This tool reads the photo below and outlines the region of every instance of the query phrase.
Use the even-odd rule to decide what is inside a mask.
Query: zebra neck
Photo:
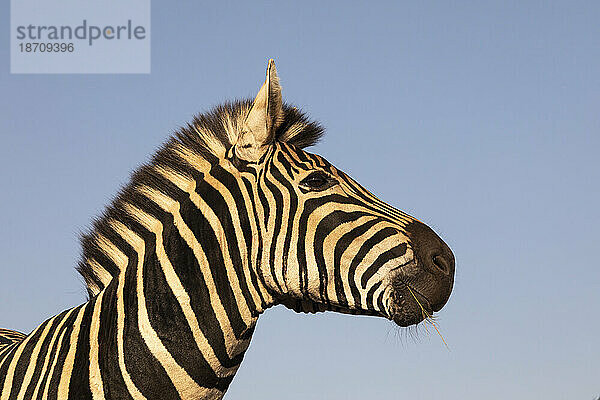
[[[167,375],[163,381],[135,383],[139,386],[165,385],[172,381],[180,395],[191,388],[199,393],[208,390],[225,391],[237,370],[249,345],[258,316],[263,309],[261,303],[255,303],[245,277],[250,271],[235,263],[222,247],[229,241],[208,228],[215,223],[203,217],[206,213],[199,213],[197,208],[182,200],[176,211],[172,208],[168,211],[155,208],[130,206],[129,214],[134,215],[137,222],[129,221],[128,225],[113,221],[113,228],[123,240],[117,244],[127,256],[127,268],[101,294],[113,289],[117,312],[116,327],[122,338],[115,338],[116,346],[108,347],[123,352],[125,364],[129,353],[137,359],[146,359],[148,366],[158,362]],[[128,364],[134,373],[138,365]],[[145,371],[140,370],[139,375],[146,375]],[[119,350],[119,343],[124,347]]]
[[[142,208],[131,206],[129,212],[140,224],[139,231],[142,242],[133,250],[139,260],[144,253],[143,265],[129,263],[127,269],[135,269],[136,293],[143,293],[151,315],[156,325],[163,325],[166,332],[175,334],[174,330],[184,327],[194,336],[201,331],[208,341],[220,347],[229,358],[246,349],[258,316],[273,302],[266,292],[255,269],[252,255],[258,235],[244,235],[244,231],[251,230],[246,210],[243,219],[234,211],[236,204],[222,204],[223,199],[210,191],[205,180],[198,183],[195,191],[182,194],[176,200],[148,187],[140,190],[153,203]],[[120,237],[127,236],[126,228],[121,226]]]
[[[258,260],[264,259],[266,251],[263,247],[259,214],[254,205],[259,201],[253,187],[252,176],[241,176],[217,165],[185,175],[163,166],[155,170],[165,179],[156,186],[149,181],[132,188],[125,201],[121,202],[117,213],[109,214],[94,235],[94,251],[87,254],[87,260],[102,283],[107,282],[115,289],[117,316],[124,315],[116,331],[125,335],[115,343],[124,343],[124,354],[133,349],[138,352],[152,354],[146,358],[151,365],[157,359],[163,369],[176,375],[179,367],[187,373],[192,381],[207,387],[226,388],[236,371],[250,342],[258,316],[275,301],[268,291]]]

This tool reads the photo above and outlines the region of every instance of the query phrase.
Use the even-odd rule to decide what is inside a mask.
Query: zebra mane
[[[148,163],[142,165],[133,172],[129,183],[122,188],[100,217],[96,218],[88,232],[81,235],[82,252],[80,260],[76,269],[84,280],[90,297],[94,296],[104,288],[109,280],[118,276],[121,270],[114,255],[107,254],[107,240],[110,248],[123,241],[111,228],[111,221],[118,221],[128,226],[131,218],[126,209],[126,204],[152,209],[151,201],[138,193],[135,189],[145,185],[169,193],[170,183],[157,173],[157,167],[164,167],[186,176],[194,176],[193,168],[178,155],[183,151],[191,152],[212,164],[218,162],[236,142],[244,120],[252,104],[252,98],[222,104],[205,113],[195,116],[192,122],[181,128],[156,152]],[[325,131],[319,123],[309,120],[301,110],[283,103],[284,119],[275,132],[275,140],[303,148],[316,144]],[[93,267],[93,263],[98,263],[108,270],[111,276],[99,276]]]

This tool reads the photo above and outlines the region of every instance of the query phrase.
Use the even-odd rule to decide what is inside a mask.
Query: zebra
[[[324,131],[319,123],[309,120],[303,112],[282,101],[281,88],[273,59],[268,62],[266,79],[255,98],[226,103],[198,116],[167,140],[148,163],[139,168],[82,239],[82,256],[77,268],[86,283],[89,301],[46,320],[28,335],[0,329],[0,399],[222,399],[239,367],[262,312],[280,303],[296,311],[308,313],[327,311],[385,317],[404,327],[419,323],[444,307],[453,288],[455,262],[453,252],[426,224],[383,202],[322,157],[302,150],[316,143]]]

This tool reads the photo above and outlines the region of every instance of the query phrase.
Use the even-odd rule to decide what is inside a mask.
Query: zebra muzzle
[[[398,268],[392,270],[391,280],[393,289],[391,298],[389,315],[399,326],[407,326],[419,323],[441,309],[447,303],[453,288],[455,265],[455,259],[453,253],[443,240],[430,228],[421,222],[416,221],[409,224],[406,228],[414,254],[414,260]]]

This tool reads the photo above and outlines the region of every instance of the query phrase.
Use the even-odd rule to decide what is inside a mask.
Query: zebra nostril
[[[442,256],[440,255],[434,255],[432,259],[433,265],[434,265],[442,272],[447,275],[449,272],[449,265],[448,261]]]

